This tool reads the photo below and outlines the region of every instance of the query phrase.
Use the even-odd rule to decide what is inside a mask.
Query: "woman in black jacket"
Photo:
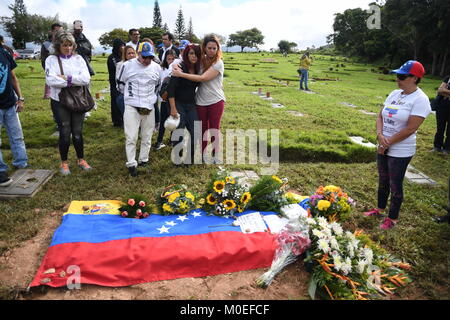
[[[169,83],[168,91],[168,95],[170,107],[170,115],[176,118],[179,113],[180,119],[180,123],[177,129],[187,129],[190,135],[190,157],[184,160],[185,165],[194,164],[195,147],[196,143],[195,138],[200,138],[194,136],[194,122],[198,120],[195,101],[196,90],[199,84],[200,83],[181,78],[172,76]],[[190,44],[184,50],[180,67],[184,73],[196,74],[200,74],[201,49],[199,45],[195,44]],[[175,146],[183,141],[183,137],[179,131],[180,137]],[[174,162],[178,165],[178,160]]]
[[[112,53],[108,58],[107,62],[109,77],[110,88],[111,102],[111,115],[112,121],[114,126],[119,127],[123,127],[123,117],[122,113],[117,105],[116,100],[119,93],[117,89],[116,76],[116,67],[117,63],[121,61],[122,56],[122,52],[126,44],[120,39],[114,39]]]

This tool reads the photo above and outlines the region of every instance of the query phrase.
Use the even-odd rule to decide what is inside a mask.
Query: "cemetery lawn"
[[[299,85],[297,72],[299,55],[282,56],[278,54],[248,53],[224,53],[225,75],[224,84],[227,100],[221,129],[280,129],[280,164],[277,176],[289,178],[289,187],[304,195],[311,195],[318,186],[330,184],[342,187],[358,203],[350,218],[344,223],[348,230],[362,229],[391,253],[410,263],[413,267],[410,273],[414,282],[405,288],[399,289],[396,298],[403,299],[449,299],[449,271],[450,229],[449,224],[436,224],[431,218],[445,214],[443,208],[447,203],[450,158],[431,152],[436,125],[434,113],[430,115],[420,128],[417,138],[417,153],[410,164],[438,183],[434,186],[412,183],[405,179],[404,186],[405,197],[398,225],[390,231],[379,230],[379,220],[364,217],[361,212],[376,206],[378,176],[375,159],[375,151],[351,142],[348,136],[359,136],[376,145],[375,116],[363,112],[378,113],[387,95],[397,87],[393,76],[380,73],[377,66],[358,63],[342,57],[315,56],[310,73],[310,89],[315,93],[309,94],[298,90]],[[124,130],[112,126],[110,115],[110,97],[108,92],[102,92],[98,107],[84,124],[85,158],[95,170],[83,172],[76,167],[76,156],[72,145],[69,154],[72,175],[63,177],[57,173],[34,197],[0,201],[0,297],[6,299],[22,297],[18,292],[30,283],[64,211],[72,200],[91,200],[120,199],[129,193],[141,193],[151,198],[166,185],[183,182],[197,192],[204,191],[210,174],[217,170],[216,165],[196,165],[186,169],[174,167],[170,160],[170,147],[150,153],[151,172],[140,171],[138,179],[130,178],[125,165]],[[44,74],[39,61],[18,60],[17,74],[26,100],[24,112],[20,114],[30,163],[33,169],[58,170],[60,162],[54,124],[48,100],[43,100]],[[14,282],[2,275],[8,268],[8,255],[32,241],[39,241],[41,248],[30,261],[29,271]],[[92,80],[92,95],[109,88],[106,57],[97,56],[93,63],[96,74]],[[289,285],[288,274],[306,273],[300,260],[286,270],[272,286]],[[431,99],[442,79],[426,77],[420,86]],[[306,274],[303,285],[293,296],[273,295],[270,299],[308,299]],[[10,165],[12,161],[7,134],[2,130],[1,147],[5,161]],[[225,165],[230,170],[255,170],[258,174],[269,165]],[[254,94],[260,88],[269,92],[274,101],[265,100]],[[237,299],[245,297],[238,291],[228,292],[229,298]],[[178,296],[179,299],[206,298],[203,296]],[[280,103],[285,108],[273,108],[272,103]],[[266,270],[262,269],[250,274],[255,277]],[[257,295],[265,290],[253,288]],[[163,295],[154,298],[168,298]]]

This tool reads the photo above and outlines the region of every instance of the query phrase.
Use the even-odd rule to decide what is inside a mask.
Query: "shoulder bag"
[[[60,104],[71,111],[79,113],[89,112],[95,105],[95,103],[91,95],[87,86],[72,86],[70,87],[66,87],[61,89],[59,96]],[[62,64],[60,57],[58,55],[58,61],[61,73],[61,75],[64,75]]]

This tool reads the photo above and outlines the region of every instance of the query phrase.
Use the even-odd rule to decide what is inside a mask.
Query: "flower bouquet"
[[[286,225],[276,237],[277,247],[273,261],[270,269],[259,277],[256,281],[257,285],[261,287],[267,287],[278,273],[285,267],[291,263],[297,260],[297,258],[309,248],[310,244],[310,240],[308,234],[308,225],[304,219],[298,219]]]
[[[147,218],[150,214],[151,208],[148,204],[149,202],[144,196],[140,195],[132,195],[125,197],[122,201],[123,205],[119,209],[121,216],[125,218],[131,218],[142,219]]]
[[[162,215],[183,215],[196,208],[197,208],[196,199],[193,193],[187,191],[187,185],[171,185],[165,188],[159,196],[158,194],[158,204]]]
[[[204,210],[210,214],[220,216],[231,216],[233,217],[236,212],[240,213],[244,211],[252,197],[250,192],[249,192],[239,183],[239,179],[229,175],[225,170],[221,170],[214,174],[205,195],[205,202],[203,206]]]
[[[310,229],[311,246],[306,258],[307,268],[312,274],[309,291],[312,300],[317,296],[334,299],[353,299],[364,300],[378,298],[392,293],[397,288],[412,281],[402,269],[410,269],[409,265],[393,258],[361,231],[351,232],[344,232],[340,224],[336,222],[329,223],[325,217],[307,218]]]
[[[285,196],[285,189],[287,185],[287,179],[285,178],[281,179],[277,176],[264,176],[258,180],[254,186],[250,188],[250,192],[252,196],[249,206],[250,209],[261,211],[272,211],[280,213],[280,208],[286,205],[297,202],[290,199]]]
[[[313,217],[320,216],[324,216],[330,221],[336,221],[340,219],[344,219],[348,216],[351,211],[351,207],[355,205],[355,201],[340,189],[342,188],[332,185],[325,186],[327,187],[320,186],[313,195],[309,199],[310,212]]]

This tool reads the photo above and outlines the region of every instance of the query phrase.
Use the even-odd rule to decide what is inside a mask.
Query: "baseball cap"
[[[391,73],[402,74],[410,74],[415,76],[419,78],[423,77],[425,73],[425,70],[423,66],[420,62],[414,60],[410,60],[405,63],[398,69],[392,70]]]
[[[81,29],[83,28],[83,24],[81,20],[75,20],[73,24],[73,28],[76,30],[77,29]]]
[[[144,42],[139,45],[138,53],[139,52],[141,53],[143,57],[147,57],[150,56],[154,57],[154,51],[152,45],[148,42]]]
[[[183,50],[190,44],[190,41],[186,40],[181,40],[180,45],[178,48],[178,49]]]

